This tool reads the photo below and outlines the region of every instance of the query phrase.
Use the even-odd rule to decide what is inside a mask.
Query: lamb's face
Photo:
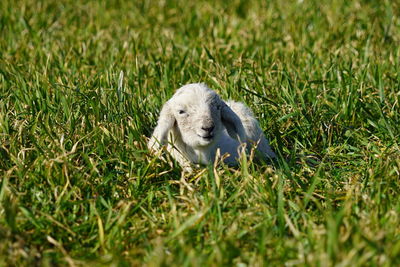
[[[203,148],[213,145],[218,139],[222,130],[221,115],[221,107],[222,103],[218,95],[212,90],[201,84],[191,84],[185,86],[178,90],[170,101],[170,107],[176,119],[177,129],[182,138],[183,142],[192,147],[197,148]]]

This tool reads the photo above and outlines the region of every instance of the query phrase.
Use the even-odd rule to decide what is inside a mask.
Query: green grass
[[[395,266],[400,264],[400,5],[397,1],[315,1],[178,1],[69,1],[1,0],[0,8],[0,266],[68,265],[75,266],[104,265],[221,266],[299,265],[318,266]],[[270,167],[244,160],[239,168],[209,166],[181,179],[181,168],[171,160],[162,161],[147,152],[146,139],[154,128],[161,105],[183,84],[204,81],[222,96],[246,102],[254,111],[280,159]]]

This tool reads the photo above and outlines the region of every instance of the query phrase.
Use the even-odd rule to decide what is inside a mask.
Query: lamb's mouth
[[[209,135],[205,136],[197,135],[204,140],[209,141],[211,141],[213,139],[214,135]]]

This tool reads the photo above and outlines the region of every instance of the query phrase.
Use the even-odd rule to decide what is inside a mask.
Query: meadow
[[[385,0],[279,1],[236,0],[228,1],[144,1],[1,0],[0,5],[0,266],[352,266],[400,266],[400,2]],[[161,106],[181,85],[204,81],[224,98],[245,102],[254,112],[279,159],[274,164],[259,164],[245,157],[235,169],[222,164],[201,168],[190,174],[182,175],[180,166],[167,155],[160,158],[149,153],[145,143],[156,123]]]

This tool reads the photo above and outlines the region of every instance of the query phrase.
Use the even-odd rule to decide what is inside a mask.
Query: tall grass
[[[194,1],[62,1],[1,0],[0,8],[0,265],[85,265],[147,265],[182,266],[227,265],[394,266],[400,264],[400,148],[400,48],[400,4],[396,1]],[[261,165],[246,160],[237,168],[207,166],[183,177],[179,166],[170,159],[164,161],[148,153],[145,142],[155,125],[160,108],[176,89],[186,83],[204,81],[222,96],[246,102],[254,111],[279,158],[275,165]]]

